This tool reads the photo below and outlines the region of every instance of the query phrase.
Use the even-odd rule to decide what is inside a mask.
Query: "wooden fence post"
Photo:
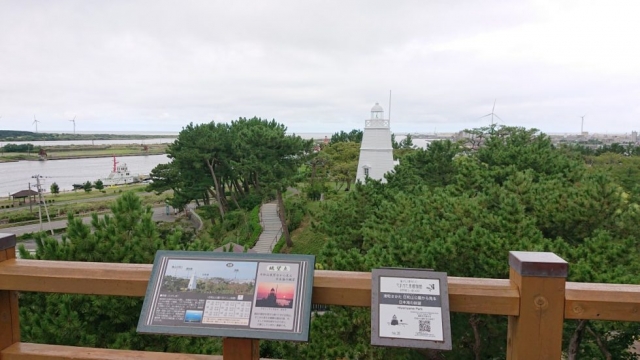
[[[511,251],[509,255],[510,275],[510,281],[518,287],[520,295],[520,309],[519,316],[508,316],[507,360],[539,359],[560,360],[562,356],[562,335],[564,315],[565,285],[568,268],[568,263],[555,254],[547,252],[529,252]]]
[[[6,349],[14,343],[20,342],[19,316],[18,311],[18,295],[16,291],[0,290],[0,351]],[[15,252],[16,238],[14,234],[0,233],[0,262],[6,261],[15,258]]]
[[[259,360],[259,340],[255,339],[235,338],[223,338],[223,360]]]

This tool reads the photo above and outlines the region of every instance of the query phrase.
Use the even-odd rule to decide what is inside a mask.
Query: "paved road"
[[[10,233],[19,236],[26,233],[32,233],[40,231],[40,224],[34,224],[30,225],[27,225],[0,229],[0,233]],[[171,222],[175,221],[175,215],[165,215],[165,207],[153,208],[153,221],[160,221]],[[47,223],[43,214],[43,220],[42,229],[48,232],[50,228],[54,229],[63,229],[67,227],[67,220],[57,220]],[[91,216],[83,217],[83,222],[87,224],[91,223]]]

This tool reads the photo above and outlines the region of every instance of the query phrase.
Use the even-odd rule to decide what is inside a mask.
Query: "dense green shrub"
[[[248,228],[250,234],[247,240],[244,245],[250,248],[254,246],[260,236],[262,231],[262,227],[260,223],[260,206],[255,206],[249,215]]]
[[[209,220],[219,217],[219,213],[218,209],[216,205],[202,205],[197,208],[197,211],[200,216],[204,219]]]
[[[49,344],[169,352],[187,352],[209,354],[222,352],[220,339],[201,337],[173,337],[137,334],[136,329],[143,298],[66,294],[20,293],[20,314],[21,336],[24,341]],[[114,202],[111,208],[113,215],[101,219],[94,213],[91,225],[85,224],[80,218],[68,217],[69,226],[61,242],[44,234],[36,237],[37,251],[31,255],[23,246],[19,248],[21,258],[31,259],[151,264],[157,250],[212,250],[204,244],[186,244],[188,238],[183,235],[180,227],[161,233],[152,219],[152,213],[133,192],[128,192]]]
[[[302,197],[298,196],[293,196],[285,200],[285,204],[287,223],[288,228],[290,232],[298,228],[303,220],[306,213],[306,201]]]
[[[242,210],[233,210],[235,211],[230,211],[225,214],[224,221],[222,222],[223,228],[226,232],[233,231],[231,230],[237,229],[246,222],[247,216],[246,212]]]
[[[252,209],[262,204],[263,199],[262,195],[255,193],[250,193],[250,194],[239,199],[238,200],[238,204],[242,209],[246,209],[247,210]]]
[[[321,195],[329,190],[329,186],[328,186],[324,183],[320,182],[316,182],[316,183],[306,186],[303,191],[309,200],[318,201],[321,199]]]
[[[37,213],[31,213],[22,211],[19,211],[12,213],[5,217],[8,221],[10,223],[16,223],[20,222],[36,220],[37,218]]]
[[[272,253],[280,253],[280,252],[282,248],[286,243],[284,236],[281,236],[277,243],[275,245],[272,251]]]
[[[25,152],[32,151],[34,148],[33,144],[30,143],[26,144],[16,144],[10,143],[8,144],[7,144],[2,147],[4,152]]]

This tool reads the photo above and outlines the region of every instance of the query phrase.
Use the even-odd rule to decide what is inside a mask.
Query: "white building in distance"
[[[357,171],[356,181],[360,181],[364,183],[367,177],[385,182],[384,174],[393,170],[394,166],[392,142],[391,143],[390,121],[384,118],[384,110],[377,102],[371,110],[371,119],[365,121],[365,128],[363,134]]]

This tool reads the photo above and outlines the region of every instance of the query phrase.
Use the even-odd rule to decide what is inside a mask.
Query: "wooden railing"
[[[640,285],[595,284],[565,282],[568,264],[552,253],[510,252],[510,279],[493,279],[448,277],[450,311],[509,316],[507,359],[561,359],[562,326],[564,319],[616,320],[640,322]],[[15,235],[0,234],[0,360],[36,359],[204,359],[231,360],[258,359],[258,340],[224,338],[222,356],[210,356],[86,348],[24,343],[20,342],[17,291],[129,296],[144,296],[151,271],[152,265],[23,260],[15,258]],[[371,303],[371,273],[353,272],[315,270],[312,302],[318,304],[369,307]]]

